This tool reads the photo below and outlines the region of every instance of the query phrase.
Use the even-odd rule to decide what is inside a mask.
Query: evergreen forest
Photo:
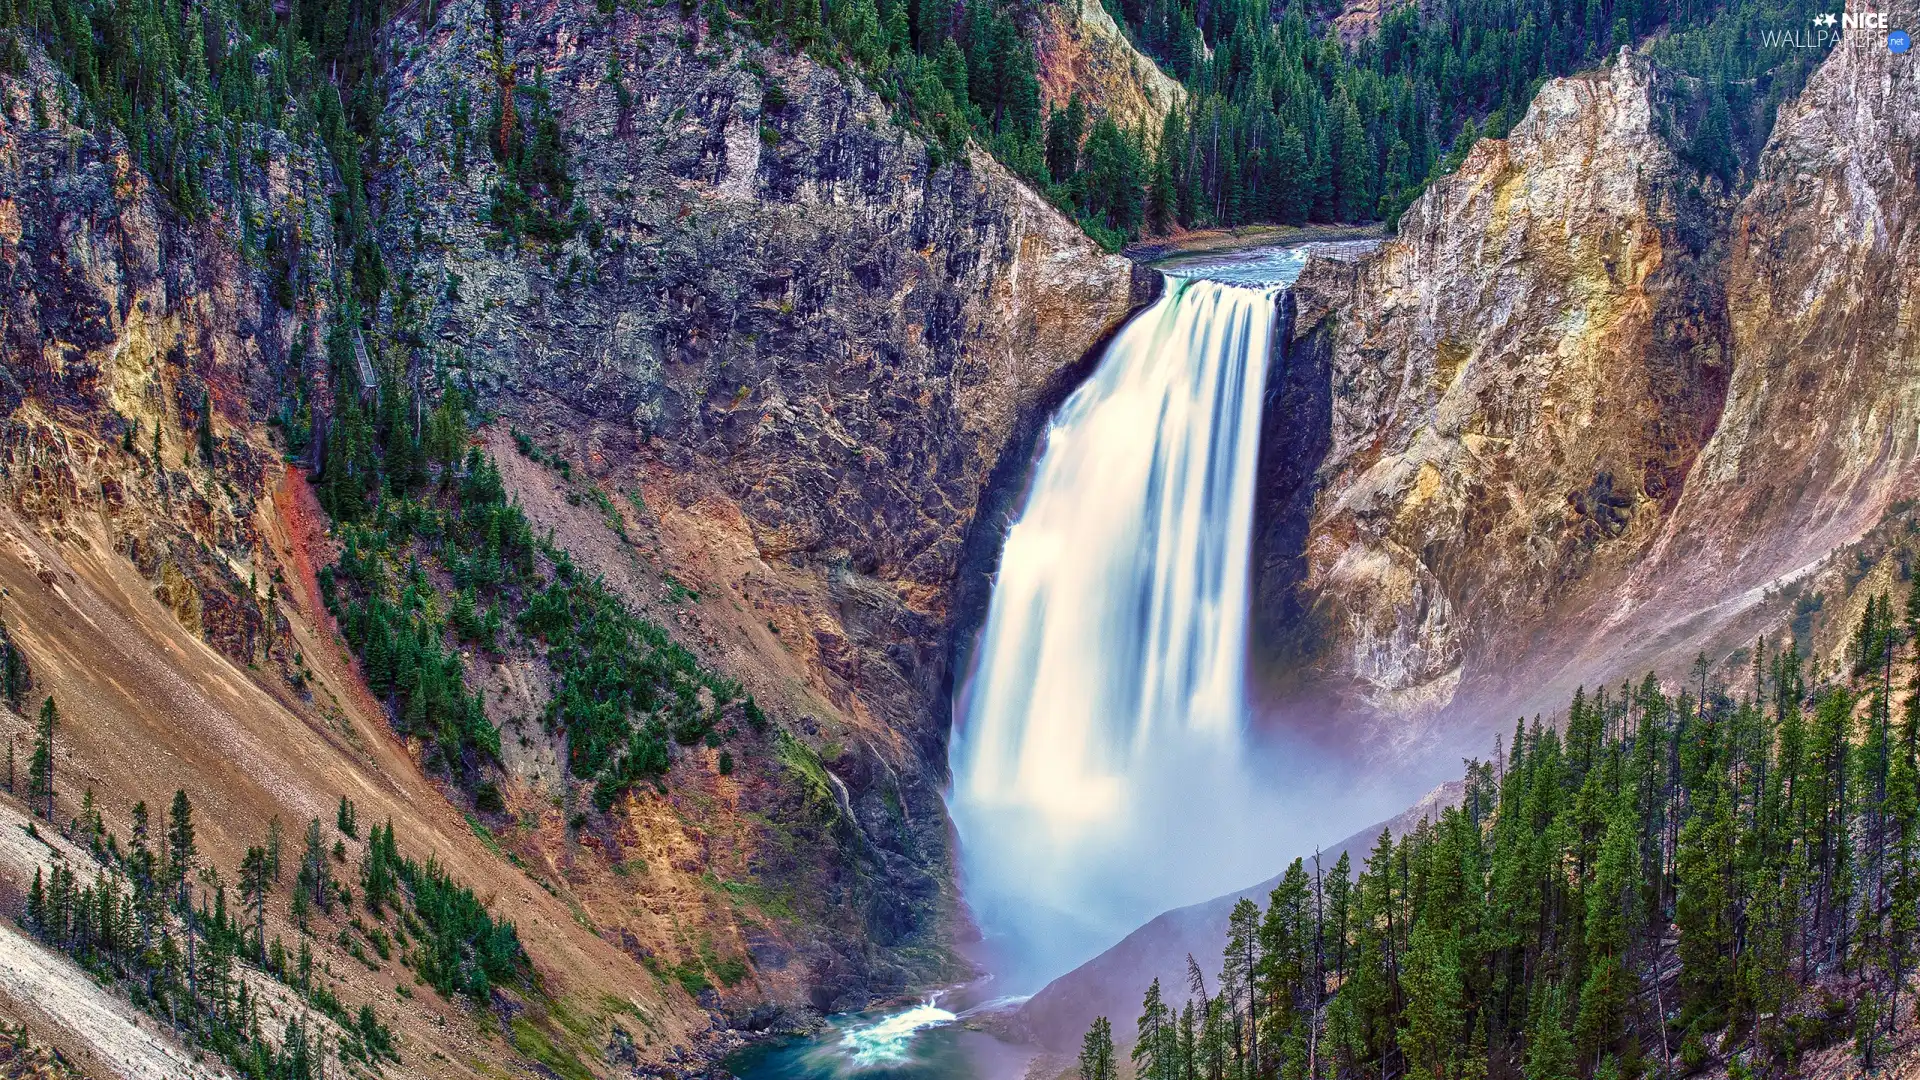
[[[537,995],[538,985],[513,923],[492,916],[468,886],[455,881],[430,856],[424,864],[401,855],[391,821],[360,834],[352,802],[343,795],[333,831],[310,820],[299,852],[286,851],[278,819],[226,874],[199,849],[193,803],[185,790],[176,791],[161,821],[141,802],[134,804],[126,842],[108,828],[89,789],[77,813],[56,830],[80,852],[77,859],[41,835],[38,820],[25,831],[53,856],[45,868],[36,868],[20,923],[41,942],[69,956],[101,984],[115,988],[183,1041],[207,1051],[247,1080],[324,1080],[329,1060],[370,1065],[403,1061],[398,1039],[371,1003],[352,1011],[334,993],[339,981],[315,957],[313,942],[325,933],[373,972],[394,961],[445,997],[490,1003],[496,986]],[[49,695],[38,715],[34,760],[24,785],[10,771],[7,787],[34,805],[36,817],[55,825],[51,768],[59,711]],[[269,933],[268,908],[281,902],[297,936],[294,946]],[[277,994],[261,989],[264,976],[306,1007],[290,1011]],[[349,843],[361,851],[354,874]]]
[[[1722,686],[1702,656],[1686,684],[1672,689],[1654,679],[1573,697],[1564,727],[1521,723],[1492,761],[1468,763],[1461,802],[1399,837],[1384,832],[1363,862],[1294,860],[1263,907],[1243,898],[1233,909],[1219,967],[1210,972],[1190,957],[1187,986],[1147,986],[1129,1054],[1138,1080],[1234,1080],[1401,1076],[1454,1080],[1571,1080],[1685,1076],[1718,1061],[1735,1077],[1807,1076],[1808,1054],[1842,1054],[1870,1072],[1885,1052],[1898,1015],[1912,1015],[1911,977],[1920,958],[1920,586],[1898,610],[1886,593],[1870,599],[1838,671],[1808,664],[1790,642],[1752,649],[1750,676]],[[1122,1066],[1111,1021],[1101,1017],[1087,1033],[1079,1070],[1083,1080],[1114,1080]]]

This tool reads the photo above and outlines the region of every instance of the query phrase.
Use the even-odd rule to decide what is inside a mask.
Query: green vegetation
[[[789,921],[795,918],[790,890],[776,891],[756,882],[723,880],[708,870],[703,877],[709,884],[726,895],[737,905],[743,904],[751,906],[769,918]]]
[[[1093,1023],[1084,1037],[1078,1060],[1079,1075],[1084,1080],[1119,1080],[1117,1068],[1114,1042],[1109,1021],[1104,1017],[1098,1017]],[[1157,995],[1158,985],[1156,981],[1151,992]]]
[[[594,801],[603,812],[636,783],[664,776],[672,760],[668,741],[691,747],[715,732],[724,708],[744,701],[737,685],[703,670],[690,652],[670,639],[661,626],[635,616],[600,583],[582,576],[565,553],[555,552],[553,575],[546,588],[531,594],[515,622],[531,639],[540,643],[559,682],[546,711],[568,734],[570,763],[575,776],[600,778]]]
[[[1014,24],[1012,7],[998,0],[974,0],[949,8],[907,0],[848,0],[833,4],[823,24],[820,0],[748,0],[744,14],[749,27],[764,38],[783,37],[796,48],[813,48],[831,64],[846,58],[863,70],[876,90],[899,111],[901,119],[919,125],[928,136],[938,163],[963,157],[969,136],[977,136],[1001,159],[1025,175],[1039,176],[1041,127],[1037,67],[1033,49]],[[762,101],[775,119],[786,103],[785,87],[769,82]],[[720,4],[709,0],[709,21],[728,18]]]
[[[1148,218],[1156,227],[1382,219],[1393,223],[1432,178],[1453,170],[1479,135],[1502,136],[1523,114],[1542,80],[1598,66],[1628,43],[1666,33],[1652,54],[1671,82],[1666,117],[1686,158],[1730,184],[1739,165],[1738,145],[1751,152],[1767,137],[1776,105],[1800,88],[1818,52],[1762,45],[1758,28],[1803,28],[1815,6],[1808,0],[1696,0],[1678,5],[1641,0],[1464,0],[1391,6],[1374,33],[1347,49],[1326,19],[1340,8],[1317,0],[1240,0],[1205,5],[1188,0],[1107,0],[1109,9],[1142,48],[1164,64],[1191,92],[1189,111],[1166,119],[1148,180]]]
[[[48,107],[57,107],[72,124],[102,132],[110,126],[123,134],[136,164],[187,216],[206,217],[218,206],[244,212],[243,161],[268,154],[276,129],[326,160],[334,177],[331,220],[343,267],[336,289],[368,298],[384,286],[385,270],[370,234],[363,167],[379,105],[372,80],[360,78],[385,13],[379,0],[330,0],[278,9],[272,4],[216,0],[194,6],[191,19],[155,0],[8,0],[0,5],[0,68],[17,75],[28,64],[22,37],[38,41],[78,90],[77,97],[62,88],[53,102],[35,94],[35,123],[45,127]],[[295,265],[306,260],[297,223],[271,224],[264,235],[241,213],[242,249],[274,271],[274,296],[291,308]],[[203,409],[198,441],[204,456],[212,451],[210,410]]]
[[[507,10],[504,0],[489,0],[487,7],[490,35],[489,60],[495,72],[496,87],[488,120],[489,144],[501,175],[491,189],[487,220],[509,241],[523,236],[549,244],[565,241],[588,220],[585,204],[575,204],[558,114],[552,106],[543,68],[537,68],[533,85],[518,87],[507,34]],[[464,140],[465,123],[456,115],[456,137]],[[457,110],[464,111],[465,103],[457,103]]]
[[[515,1048],[543,1066],[553,1074],[566,1080],[593,1080],[594,1073],[571,1050],[560,1047],[527,1016],[516,1016],[508,1023]]]
[[[27,694],[32,688],[32,676],[24,652],[17,647],[4,623],[0,621],[0,697],[4,697],[8,706],[17,712],[21,710]]]
[[[1702,656],[1687,687],[1672,697],[1654,680],[1573,700],[1565,729],[1517,725],[1509,753],[1469,764],[1462,803],[1399,838],[1383,834],[1355,880],[1345,853],[1331,868],[1294,860],[1264,908],[1244,899],[1232,910],[1221,970],[1211,984],[1191,962],[1186,1005],[1168,1004],[1157,981],[1147,992],[1133,1056],[1139,1080],[1403,1076],[1445,1078],[1520,1076],[1535,1080],[1683,1075],[1718,1057],[1737,1075],[1786,1075],[1808,1051],[1846,1041],[1868,1073],[1882,1053],[1920,954],[1920,583],[1897,622],[1889,596],[1872,599],[1852,639],[1849,670],[1818,686],[1791,644],[1753,649],[1749,686],[1715,686]],[[1104,1017],[1088,1037],[1092,1079],[1113,1075]],[[1896,666],[1912,659],[1914,676],[1896,720]]]
[[[95,977],[128,993],[135,1004],[252,1080],[316,1080],[323,1075],[327,1039],[302,1016],[290,1018],[276,1040],[269,1038],[261,1020],[261,1003],[242,976],[239,965],[250,960],[342,1026],[338,1052],[347,1060],[399,1062],[395,1037],[369,1004],[351,1015],[329,989],[314,982],[310,948],[303,942],[296,962],[278,939],[265,943],[264,903],[273,883],[264,847],[250,849],[240,871],[242,907],[230,908],[227,887],[197,852],[192,806],[183,790],[173,797],[164,837],[157,849],[151,841],[146,804],[134,806],[132,831],[126,848],[107,831],[90,797],[67,831],[89,849],[98,863],[87,874],[58,859],[46,873],[36,867],[22,924],[42,942],[67,954]]]
[[[493,919],[468,886],[456,884],[430,855],[424,866],[407,859],[398,861],[398,878],[412,894],[415,915],[424,926],[414,956],[415,971],[444,995],[465,994],[482,1003],[490,999],[493,985],[525,985],[531,980],[531,968],[511,922]],[[390,850],[392,831],[389,824],[386,837]]]
[[[429,438],[414,434],[404,391],[382,392],[379,423],[352,402],[343,403],[330,443],[330,464],[321,499],[341,525],[343,548],[338,562],[320,573],[322,593],[360,659],[369,688],[389,705],[397,729],[429,747],[428,761],[477,791],[487,789],[482,770],[499,759],[499,733],[486,719],[481,695],[466,688],[456,643],[465,642],[491,652],[517,646],[539,653],[556,681],[543,718],[567,736],[571,773],[596,782],[594,805],[604,813],[637,784],[661,781],[674,759],[673,745],[691,746],[732,733],[724,718],[734,709],[758,730],[765,719],[737,684],[707,671],[659,625],[635,614],[600,581],[583,573],[566,553],[536,538],[521,509],[507,497],[497,466],[475,448],[460,459],[468,413],[462,395],[449,388],[426,426]],[[548,461],[523,433],[514,438],[520,453]]]
[[[1807,26],[1814,0],[1463,0],[1392,6],[1373,33],[1346,47],[1329,19],[1341,9],[1330,1],[1106,0],[1133,40],[1187,86],[1191,100],[1156,132],[1130,131],[1074,100],[1049,113],[1041,105],[1036,51],[1020,29],[1031,13],[1008,0],[939,5],[913,0],[744,0],[698,4],[710,29],[734,26],[859,70],[902,120],[927,134],[937,164],[960,159],[974,140],[1077,217],[1092,235],[1112,248],[1147,230],[1270,222],[1395,220],[1431,179],[1454,169],[1477,136],[1505,134],[1544,79],[1600,65],[1624,45],[1658,37],[1651,54],[1665,73],[1661,121],[1696,171],[1731,186],[1768,133],[1776,107],[1802,84],[1819,51],[1765,44],[1759,30]],[[0,23],[37,38],[80,88],[79,100],[60,104],[76,122],[119,126],[140,164],[188,213],[203,214],[238,186],[241,163],[274,127],[325,153],[339,182],[333,207],[341,322],[353,326],[389,286],[364,190],[381,94],[372,42],[387,12],[379,0],[329,0],[279,15],[272,6],[217,0],[195,22],[168,18],[147,0],[85,5],[59,0],[5,0]],[[486,58],[495,83],[477,104],[463,91],[448,107],[452,168],[464,175],[478,124],[499,170],[485,214],[503,241],[553,244],[597,227],[575,194],[561,122],[541,70],[522,86],[512,54],[506,4],[491,0]],[[274,274],[278,298],[289,308],[304,237],[288,225],[243,239]],[[777,147],[788,90],[762,70],[765,142]],[[283,421],[297,450],[310,434],[306,387],[290,386]],[[626,110],[634,100],[616,55],[605,78]],[[25,55],[11,39],[0,59],[17,71]],[[203,409],[200,448],[209,456],[213,437]]]
[[[33,748],[28,767],[28,799],[39,798],[43,804],[36,811],[51,822],[54,815],[55,777],[54,737],[58,719],[58,713],[54,698],[50,693],[43,702],[34,727]]]
[[[486,719],[480,696],[467,691],[453,635],[489,642],[500,620],[496,612],[481,618],[473,610],[478,589],[497,594],[533,580],[535,544],[530,526],[516,507],[509,504],[492,464],[474,451],[455,481],[452,466],[443,466],[447,498],[439,503],[402,497],[380,502],[366,525],[343,521],[341,557],[320,573],[321,592],[348,642],[360,657],[369,690],[387,702],[401,733],[420,737],[431,750],[428,760],[465,781],[475,778],[480,765],[499,758],[498,732]],[[426,570],[435,555],[461,593],[450,606]],[[451,607],[457,628],[441,612]]]
[[[1071,206],[1074,192],[1054,185],[1048,171],[1037,59],[1033,45],[1020,31],[1021,8],[1010,0],[966,0],[965,4],[939,5],[912,0],[846,0],[830,4],[823,23],[820,0],[746,0],[743,14],[748,27],[764,39],[782,38],[832,64],[851,61],[903,123],[915,126],[928,138],[933,167],[964,158],[969,140],[976,140],[1013,171]],[[769,122],[761,134],[770,147],[780,143],[779,118],[787,103],[786,87],[764,77],[763,105]],[[708,0],[709,20],[728,18],[716,0]]]
[[[192,805],[182,790],[174,795],[159,848],[152,845],[146,804],[134,806],[131,839],[124,849],[103,823],[90,794],[67,834],[84,843],[99,863],[90,881],[62,861],[35,875],[22,922],[38,939],[65,952],[103,981],[122,986],[138,1005],[215,1053],[244,1076],[275,1080],[317,1077],[326,1049],[301,1017],[292,1019],[277,1044],[264,1035],[257,1002],[235,965],[249,963],[280,981],[342,1027],[341,1055],[360,1061],[399,1060],[394,1036],[369,1004],[352,1013],[314,975],[311,947],[303,938],[295,957],[277,937],[267,942],[266,907],[278,877],[275,840],[248,849],[238,870],[238,906],[230,907],[227,887],[197,851]],[[533,973],[512,922],[493,918],[470,888],[453,880],[431,856],[423,866],[399,854],[392,822],[371,829],[360,867],[361,902],[372,923],[352,914],[353,895],[331,875],[328,862],[342,860],[327,853],[317,818],[308,825],[306,849],[290,898],[296,924],[308,934],[310,914],[341,911],[337,941],[373,970],[399,945],[412,945],[403,961],[444,996],[464,995],[486,1005],[498,985],[533,990]],[[362,940],[381,958],[367,956]]]
[[[1345,47],[1328,19],[1341,9],[1322,0],[1199,2],[1195,0],[1106,0],[1109,10],[1134,40],[1188,88],[1188,108],[1169,112],[1160,132],[1129,131],[1076,98],[1042,113],[1032,45],[1019,34],[1014,8],[973,0],[958,10],[911,0],[847,0],[820,27],[817,0],[760,1],[748,13],[753,26],[803,44],[829,43],[856,63],[906,120],[920,124],[946,159],[961,156],[969,134],[1080,221],[1088,233],[1112,249],[1147,231],[1255,223],[1394,221],[1431,180],[1454,170],[1478,136],[1504,136],[1545,79],[1599,66],[1625,45],[1660,35],[1651,55],[1663,73],[1661,123],[1692,167],[1731,186],[1767,137],[1776,108],[1802,85],[1819,53],[1764,43],[1759,30],[1803,27],[1817,6],[1810,0],[1697,0],[1676,6],[1644,0],[1466,0],[1390,6],[1376,33]],[[785,96],[768,87],[768,112],[776,118]]]

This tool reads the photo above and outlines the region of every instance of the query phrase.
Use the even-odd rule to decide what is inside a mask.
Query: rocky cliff
[[[1680,672],[1703,650],[1729,685],[1744,685],[1756,635],[1790,639],[1825,665],[1843,657],[1868,597],[1910,588],[1920,486],[1920,374],[1911,324],[1898,316],[1915,287],[1917,101],[1913,63],[1876,43],[1836,50],[1780,118],[1744,195],[1699,180],[1676,158],[1657,121],[1659,75],[1631,54],[1602,71],[1547,83],[1507,140],[1486,140],[1409,210],[1396,237],[1362,259],[1315,258],[1286,299],[1286,341],[1270,386],[1262,433],[1255,642],[1276,722],[1360,721],[1327,736],[1343,748],[1370,738],[1380,776],[1450,772],[1437,743],[1484,757],[1516,711],[1559,713],[1577,685]],[[1150,978],[1178,985],[1188,952],[1210,969],[1235,895],[1264,899],[1270,881],[1229,897],[1165,913],[1028,1001],[1016,1018],[1026,1031],[1066,1051],[1095,1015],[1130,1015]],[[1397,832],[1436,800],[1431,795],[1394,824]]]
[[[952,970],[936,958],[958,916],[949,877],[949,831],[937,790],[945,773],[946,701],[954,634],[979,598],[998,523],[979,509],[997,471],[1018,470],[1043,418],[1086,368],[1092,347],[1149,297],[1158,279],[1098,250],[1069,222],[985,155],[936,168],[919,137],[891,123],[884,103],[848,76],[658,7],[599,15],[570,4],[524,4],[506,24],[504,46],[518,85],[544,84],[567,139],[579,231],[560,244],[504,237],[488,219],[489,197],[500,176],[482,148],[456,170],[444,121],[456,99],[485,102],[499,81],[486,59],[490,21],[481,0],[445,5],[430,25],[396,27],[386,164],[377,182],[389,265],[423,302],[418,346],[388,339],[417,381],[452,372],[511,427],[615,496],[632,534],[649,538],[644,568],[617,545],[592,566],[639,602],[682,587],[662,610],[704,661],[739,677],[820,756],[878,869],[861,928],[795,973],[819,1008],[846,1008]],[[541,529],[563,522],[568,508],[521,488]],[[779,881],[765,884],[825,892],[823,881]],[[893,960],[861,952],[869,941],[897,950]],[[518,703],[531,716],[543,703],[537,687]],[[536,792],[548,778],[522,773]]]
[[[1717,413],[1726,367],[1705,319],[1691,317],[1712,295],[1679,240],[1690,207],[1678,205],[1675,158],[1653,131],[1649,68],[1631,58],[1601,72],[1548,83],[1508,138],[1478,143],[1456,174],[1435,185],[1403,218],[1399,235],[1361,268],[1314,267],[1300,285],[1303,335],[1324,334],[1331,352],[1329,431],[1298,588],[1311,598],[1305,620],[1267,626],[1271,642],[1288,633],[1319,636],[1309,647],[1358,704],[1411,721],[1396,736],[1452,703],[1466,679],[1487,675],[1479,661],[1556,624],[1551,611],[1581,588],[1599,587],[1629,567],[1671,504]],[[1290,585],[1278,576],[1267,587],[1284,597]]]
[[[1617,602],[1603,607],[1600,643],[1623,649],[1624,627],[1642,619],[1678,621],[1694,610],[1733,614],[1757,606],[1755,617],[1778,620],[1778,602],[1760,603],[1909,505],[1920,489],[1920,334],[1904,314],[1920,284],[1920,190],[1913,168],[1920,155],[1920,86],[1910,59],[1877,47],[1836,49],[1796,102],[1782,111],[1750,191],[1729,223],[1724,331],[1732,360],[1724,410],[1663,530]]]
[[[1401,755],[1468,718],[1553,707],[1576,684],[1681,664],[1710,644],[1728,648],[1784,621],[1780,586],[1872,527],[1896,498],[1915,491],[1912,343],[1892,314],[1912,281],[1910,219],[1920,206],[1903,166],[1916,137],[1909,66],[1883,49],[1836,50],[1799,101],[1783,109],[1751,190],[1737,203],[1681,166],[1653,123],[1654,73],[1631,54],[1599,72],[1548,83],[1506,140],[1486,140],[1407,212],[1397,237],[1359,267],[1319,261],[1300,280],[1295,348],[1326,355],[1325,453],[1269,499],[1272,517],[1293,506],[1291,541],[1267,545],[1260,582],[1260,636],[1277,702],[1311,692],[1368,716],[1380,750]]]
[[[0,256],[9,288],[0,296],[0,412],[0,495],[22,515],[62,538],[97,521],[180,622],[242,664],[271,657],[283,662],[263,572],[254,572],[263,544],[254,512],[280,474],[263,428],[298,356],[299,316],[281,301],[292,278],[322,273],[331,248],[325,176],[313,152],[274,132],[248,132],[258,150],[246,166],[227,174],[214,197],[237,212],[187,221],[136,166],[126,140],[105,125],[89,129],[46,102],[67,99],[69,86],[36,49],[22,72],[0,85]],[[241,214],[289,245],[257,267],[236,242]]]
[[[409,855],[432,854],[519,920],[541,990],[502,1013],[435,1009],[388,985],[395,969],[325,945],[343,1001],[389,1000],[411,1069],[455,1075],[534,1057],[549,1068],[698,1070],[735,1027],[759,1029],[882,999],[963,972],[950,947],[965,925],[950,876],[950,834],[941,802],[951,657],[984,593],[1007,503],[1046,415],[1083,374],[1098,343],[1152,294],[1158,279],[1100,251],[1054,209],[985,156],[940,164],[858,79],[671,9],[529,4],[495,19],[479,0],[407,12],[391,29],[392,66],[369,185],[383,230],[362,272],[390,283],[366,328],[369,382],[469,389],[489,420],[479,436],[540,533],[715,670],[743,682],[773,720],[768,732],[688,753],[665,783],[588,822],[564,776],[567,747],[538,721],[552,684],[536,655],[465,656],[466,675],[503,731],[504,811],[443,785],[367,694],[320,601],[315,575],[338,551],[276,423],[325,425],[335,268],[325,151],[256,129],[197,214],[182,212],[141,173],[121,136],[54,103],[79,97],[35,49],[26,74],[0,80],[0,263],[6,271],[0,489],[7,501],[0,612],[44,689],[75,705],[60,800],[77,806],[85,783],[121,833],[133,799],[210,790],[206,851],[229,874],[270,816],[303,823],[351,791],[369,820],[394,815]],[[502,174],[488,152],[487,114],[503,80],[537,88],[559,119],[573,201],[556,206],[566,237],[513,235],[493,212]],[[17,909],[25,881],[0,873],[0,908]],[[26,720],[6,712],[5,729],[26,759]]]
[[[290,915],[293,870],[266,905],[267,935],[312,951],[316,997],[306,1002],[255,967],[242,969],[277,1037],[294,1018],[325,1043],[329,1071],[340,1072],[346,1013],[367,1004],[396,1035],[410,1076],[492,1076],[536,1058],[562,1070],[619,1042],[654,1062],[683,1047],[720,1045],[712,1016],[594,933],[549,881],[508,865],[417,763],[343,653],[313,589],[313,568],[331,552],[301,469],[288,470],[269,429],[325,309],[308,285],[327,276],[331,243],[324,155],[268,129],[242,128],[249,152],[218,179],[202,214],[186,214],[135,167],[126,139],[106,125],[85,126],[61,106],[80,97],[37,49],[0,82],[0,306],[5,354],[0,379],[0,617],[33,672],[24,710],[50,696],[61,710],[54,741],[55,822],[33,821],[22,808],[32,731],[26,716],[0,705],[0,734],[19,763],[0,806],[9,842],[0,853],[0,911],[18,919],[36,871],[98,872],[86,845],[54,836],[84,828],[89,808],[113,836],[130,839],[136,801],[164,809],[176,789],[191,795],[203,882],[237,882],[243,854],[280,821],[291,849],[307,821],[334,823],[337,799],[352,797],[366,823],[393,821],[406,857],[435,860],[498,913],[510,913],[533,961],[539,988],[501,1000],[502,1014],[438,997],[374,941],[360,914],[316,915],[308,937]],[[188,1052],[121,994],[7,923],[0,926],[0,1010],[104,1075],[187,1075]],[[343,846],[336,874],[354,890],[360,882]],[[363,855],[367,828],[347,836],[327,833]]]

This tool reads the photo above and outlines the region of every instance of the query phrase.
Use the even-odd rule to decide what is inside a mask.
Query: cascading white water
[[[1251,534],[1260,419],[1279,292],[1296,276],[1305,255],[1279,251],[1253,263],[1168,274],[1163,297],[1121,329],[1090,380],[1070,397],[1053,419],[1022,512],[1007,537],[969,680],[956,704],[951,807],[960,831],[966,894],[988,935],[1001,937],[1027,981],[1059,972],[1160,910],[1239,882],[1243,859],[1219,859],[1218,843],[1239,832],[1218,819],[1234,810],[1222,795],[1239,781]]]

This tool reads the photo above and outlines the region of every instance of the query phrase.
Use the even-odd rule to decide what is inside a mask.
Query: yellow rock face
[[[1062,109],[1077,93],[1089,108],[1107,113],[1126,129],[1145,133],[1149,146],[1157,142],[1167,110],[1185,105],[1186,90],[1133,47],[1099,0],[1055,0],[1039,7],[1035,37],[1041,89],[1046,106]]]
[[[1836,51],[1781,119],[1750,191],[1738,204],[1700,188],[1653,129],[1652,72],[1630,55],[1603,71],[1548,83],[1506,140],[1486,140],[1406,213],[1399,235],[1356,270],[1316,263],[1301,279],[1296,343],[1329,349],[1332,434],[1315,493],[1299,596],[1309,614],[1313,675],[1369,717],[1381,746],[1406,749],[1453,730],[1455,719],[1555,709],[1578,682],[1636,676],[1712,645],[1746,643],[1776,618],[1768,588],[1864,534],[1902,493],[1913,494],[1920,427],[1920,355],[1910,318],[1919,200],[1907,161],[1920,130],[1920,97],[1910,71],[1883,50]]]

